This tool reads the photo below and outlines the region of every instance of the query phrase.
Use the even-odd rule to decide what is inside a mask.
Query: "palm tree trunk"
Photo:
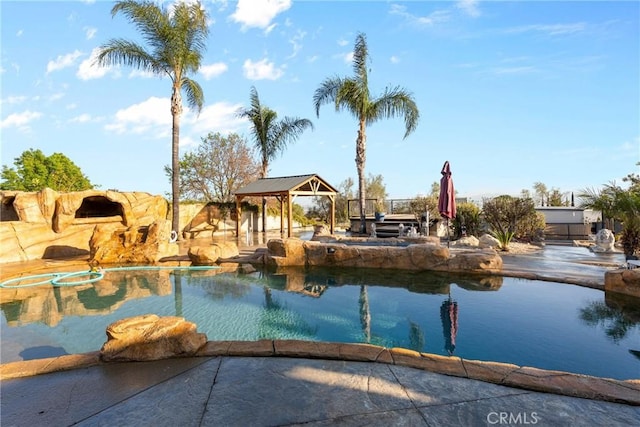
[[[266,234],[266,207],[267,201],[265,197],[263,197],[262,200],[262,232]],[[264,152],[263,154],[261,176],[262,180],[263,179],[267,178],[268,168],[268,161]]]
[[[361,120],[356,143],[356,160],[355,158],[358,176],[358,184],[360,204],[360,234],[366,234],[366,217],[365,213],[366,191],[365,174],[366,152],[365,120]]]
[[[178,240],[183,240],[182,234],[180,233],[179,212],[180,189],[179,182],[180,173],[179,154],[179,143],[180,117],[182,110],[180,91],[179,87],[174,87],[171,101],[172,125],[172,231],[176,232]]]

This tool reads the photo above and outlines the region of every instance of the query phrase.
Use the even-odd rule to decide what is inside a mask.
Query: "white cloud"
[[[43,115],[39,112],[33,112],[28,110],[21,113],[17,113],[11,114],[4,119],[0,123],[0,128],[16,127],[19,128],[28,128],[28,124],[34,120],[38,119]]]
[[[241,24],[243,30],[253,27],[267,29],[267,33],[273,29],[272,20],[280,13],[285,11],[291,7],[291,0],[239,0],[237,4],[235,12],[230,16],[233,21]]]
[[[56,60],[49,61],[47,65],[47,73],[63,69],[64,68],[72,66],[75,62],[82,54],[80,51],[76,50],[73,52],[65,55],[61,55],[56,58]]]
[[[23,30],[21,29],[17,31],[16,36],[19,37],[23,35]]]
[[[12,105],[13,104],[19,104],[27,100],[27,96],[8,96],[0,101],[0,103]]]
[[[508,74],[525,74],[534,72],[538,71],[532,66],[522,66],[518,67],[500,67],[492,69],[492,72],[499,75]]]
[[[341,55],[344,61],[344,62],[349,64],[353,63],[354,53],[355,52],[351,51],[343,55]]]
[[[74,123],[85,123],[91,121],[91,117],[89,114],[85,113],[78,116],[74,117],[69,120],[69,122]]]
[[[95,79],[103,77],[110,72],[117,72],[118,68],[108,67],[103,67],[98,65],[96,61],[100,48],[94,48],[91,53],[89,58],[81,62],[76,74],[78,78],[82,80],[86,80]]]
[[[574,34],[586,30],[587,26],[585,22],[577,22],[579,23],[561,24],[535,24],[509,28],[503,31],[509,34],[517,34],[529,32],[536,32],[545,33],[550,36]]]
[[[308,63],[312,63],[318,60],[319,58],[319,56],[317,55],[312,55],[314,56],[307,57],[307,61]]]
[[[193,133],[203,136],[213,130],[216,132],[225,133],[234,132],[246,124],[244,120],[237,117],[237,112],[242,106],[242,104],[233,104],[225,102],[219,102],[209,106],[205,106],[199,115],[189,112],[185,117],[185,123],[191,124]]]
[[[170,135],[171,130],[172,118],[170,111],[170,102],[169,98],[150,97],[149,99],[140,103],[132,105],[124,109],[117,111],[113,121],[105,126],[105,129],[120,134],[129,133],[149,135],[154,138]]]
[[[296,34],[289,41],[289,43],[293,45],[293,50],[291,54],[286,58],[289,59],[295,57],[302,48],[302,42],[305,36],[306,36],[306,32],[299,30],[298,30]]]
[[[337,42],[339,46],[345,46],[350,43],[345,39],[339,39]]]
[[[256,62],[254,62],[248,59],[243,63],[244,76],[251,80],[261,80],[265,79],[272,80],[276,80],[284,74],[283,67],[279,68],[275,67],[274,62],[269,62],[266,58]]]
[[[117,111],[112,121],[105,126],[105,130],[119,134],[132,134],[139,135],[145,139],[163,139],[170,140],[172,125],[172,117],[170,111],[170,98],[151,97],[142,102]],[[180,146],[186,146],[195,145],[199,142],[201,137],[212,131],[224,133],[234,132],[245,125],[245,121],[237,117],[237,112],[243,105],[220,102],[209,106],[205,106],[199,114],[185,106],[184,113],[181,120]],[[82,122],[93,119],[83,114],[71,120]]]
[[[215,63],[201,66],[199,72],[204,76],[205,80],[209,80],[222,74],[228,70],[228,66],[222,62]]]
[[[134,78],[138,77],[143,78],[152,78],[156,77],[156,75],[149,71],[145,71],[137,69],[132,69],[130,73],[128,74],[128,78]]]
[[[393,54],[390,58],[390,62],[394,64],[396,64],[400,62],[400,58],[394,55]]]
[[[48,99],[50,101],[55,101],[61,99],[65,96],[65,94],[61,92],[57,93],[56,93],[49,96]]]
[[[455,7],[461,10],[468,15],[472,17],[476,17],[480,16],[480,12],[478,8],[479,0],[459,0]]]
[[[450,16],[450,12],[446,10],[437,10],[426,16],[419,16],[408,13],[405,5],[392,4],[389,13],[393,15],[397,15],[405,19],[410,24],[422,26],[432,26],[441,22],[449,21]]]
[[[97,32],[97,29],[92,27],[85,27],[84,29],[86,33],[86,39],[89,40],[93,38]]]

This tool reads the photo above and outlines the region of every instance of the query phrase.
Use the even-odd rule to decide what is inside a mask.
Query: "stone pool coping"
[[[620,380],[583,375],[560,371],[553,371],[504,363],[462,359],[456,356],[444,356],[427,353],[422,353],[402,348],[388,348],[367,344],[338,343],[292,340],[260,340],[258,341],[209,341],[194,355],[202,357],[224,356],[229,357],[280,357],[314,359],[335,359],[344,361],[382,363],[404,366],[440,374],[483,381],[515,388],[547,393],[640,406],[640,379]],[[0,381],[88,367],[115,362],[103,362],[100,357],[100,351],[33,360],[0,364]]]

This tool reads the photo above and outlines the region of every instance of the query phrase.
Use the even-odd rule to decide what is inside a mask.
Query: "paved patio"
[[[376,363],[277,357],[202,357],[158,361],[109,364],[18,379],[1,381],[1,422],[3,426],[255,426],[318,426],[331,425],[354,426],[459,426],[503,425],[574,426],[623,426],[640,425],[640,407],[529,391],[479,381],[448,376],[402,366]]]

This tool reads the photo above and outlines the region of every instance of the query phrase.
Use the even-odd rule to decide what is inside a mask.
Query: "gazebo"
[[[235,191],[237,219],[241,218],[241,203],[244,198],[249,197],[274,197],[280,201],[280,231],[284,234],[284,205],[287,204],[287,236],[291,238],[292,224],[292,206],[293,202],[297,196],[327,196],[331,201],[330,224],[330,230],[332,234],[334,233],[335,221],[335,196],[338,192],[337,190],[316,174],[305,175],[282,177],[264,178],[253,182]],[[236,220],[236,235],[240,234],[240,221]]]

